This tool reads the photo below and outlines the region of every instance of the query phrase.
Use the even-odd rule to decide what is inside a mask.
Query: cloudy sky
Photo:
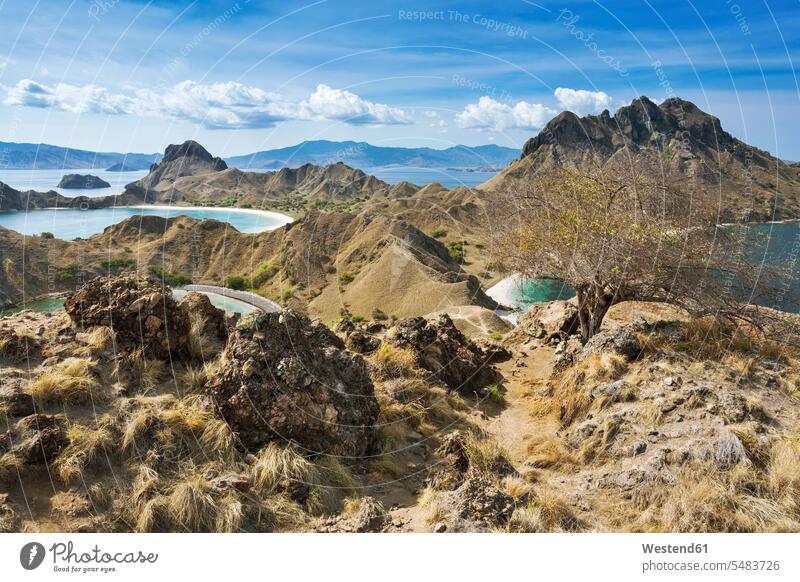
[[[188,138],[199,140],[217,155],[232,155],[295,144],[305,139],[361,140],[380,145],[447,147],[459,143],[474,145],[490,143],[518,147],[564,108],[582,114],[613,110],[642,94],[658,102],[669,96],[682,96],[721,118],[724,127],[741,138],[786,159],[800,160],[800,136],[796,121],[800,108],[800,86],[795,65],[800,54],[800,3],[796,0],[632,0],[563,2],[516,0],[474,2],[317,0],[304,2],[228,0],[187,2],[99,0],[0,0],[0,141],[48,143],[92,150],[152,152]]]

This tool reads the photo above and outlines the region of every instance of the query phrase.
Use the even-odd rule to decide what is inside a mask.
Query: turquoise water
[[[26,310],[31,310],[37,312],[56,312],[63,309],[65,301],[65,297],[57,297],[55,298],[48,298],[29,302],[1,311],[0,315],[11,315]],[[211,302],[214,306],[227,312],[244,314],[254,310],[253,306],[235,299],[213,294],[207,294]],[[176,300],[180,300],[188,292],[184,290],[174,290],[173,295]]]
[[[780,272],[779,280],[773,282],[776,292],[772,298],[759,297],[745,289],[736,290],[739,300],[751,304],[756,304],[789,312],[800,313],[800,222],[760,224],[748,226],[750,235],[746,244],[746,259],[756,265],[763,264],[767,270]],[[515,285],[506,301],[511,300],[519,310],[526,311],[533,303],[574,297],[574,290],[554,280],[529,280],[520,285]]]
[[[63,309],[65,301],[65,297],[57,297],[53,298],[47,298],[24,303],[8,309],[0,311],[0,315],[9,315],[26,310],[31,310],[37,312],[55,312]]]
[[[41,192],[46,192],[52,190],[68,197],[75,197],[79,196],[96,197],[119,194],[123,192],[125,185],[136,181],[147,175],[148,171],[112,172],[96,169],[17,170],[1,169],[0,174],[0,180],[15,189],[22,191],[33,190]],[[110,188],[92,189],[70,189],[56,188],[61,179],[65,174],[89,174],[97,176],[110,184]]]
[[[183,215],[198,219],[214,219],[228,223],[239,231],[245,233],[256,233],[277,228],[292,220],[275,213],[264,213],[223,208],[153,208],[115,207],[111,208],[87,210],[67,208],[9,212],[0,212],[0,226],[28,235],[40,234],[44,232],[53,233],[56,238],[71,240],[77,238],[87,238],[102,231],[107,227],[133,216],[150,215],[168,217]]]
[[[494,176],[497,172],[485,172],[429,168],[415,168],[402,167],[398,168],[374,168],[364,169],[365,173],[373,175],[390,184],[396,184],[403,181],[422,186],[432,182],[437,182],[450,189],[461,186],[476,186],[485,182]]]
[[[526,280],[516,289],[514,299],[516,300],[518,308],[526,310],[534,303],[569,299],[575,296],[574,290],[558,281],[547,279],[539,280]]]

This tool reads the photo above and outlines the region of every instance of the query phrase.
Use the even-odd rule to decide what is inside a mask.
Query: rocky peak
[[[623,147],[639,148],[657,144],[668,144],[673,140],[682,140],[683,132],[687,132],[691,139],[690,148],[694,151],[710,148],[720,150],[727,149],[736,140],[722,129],[719,119],[703,111],[691,102],[678,98],[671,98],[658,105],[644,95],[621,108],[612,116],[606,109],[599,116],[591,115],[580,117],[569,111],[563,112],[551,120],[539,134],[524,144],[521,158],[542,154],[543,149],[552,150],[558,147],[558,153],[568,155],[574,149],[592,152],[606,159]]]
[[[212,156],[202,145],[192,140],[188,140],[179,145],[175,144],[169,145],[166,149],[161,164],[175,161],[184,158],[192,158],[213,165],[215,170],[219,171],[227,169],[227,165],[221,158]]]

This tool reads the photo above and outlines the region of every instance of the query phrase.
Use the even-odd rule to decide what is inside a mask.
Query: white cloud
[[[344,121],[351,124],[378,124],[383,125],[406,124],[413,122],[407,113],[400,109],[394,108],[384,104],[375,103],[365,100],[351,92],[332,88],[328,85],[320,84],[308,100],[301,103],[301,115],[306,114],[310,116]]]
[[[104,88],[93,85],[78,86],[62,83],[52,86],[44,85],[28,79],[19,82],[13,87],[9,89],[4,103],[8,105],[18,105],[39,108],[53,108],[76,113],[94,113],[121,114],[126,112],[132,105],[132,100],[124,95],[110,93]]]
[[[607,94],[601,91],[593,92],[585,90],[578,90],[558,87],[554,93],[560,108],[571,111],[579,115],[583,115],[591,113],[596,114],[611,107],[612,103],[612,98]]]
[[[480,98],[478,104],[468,104],[463,111],[455,117],[461,128],[483,128],[499,132],[508,129],[539,129],[557,112],[541,104],[522,101],[512,106],[505,103],[501,103],[487,96]]]
[[[320,84],[307,100],[293,102],[277,94],[234,82],[218,83],[203,85],[188,80],[162,91],[143,89],[130,94],[113,93],[102,87],[91,85],[78,86],[62,83],[50,86],[25,78],[9,89],[3,102],[8,105],[48,108],[76,113],[101,113],[115,115],[133,114],[142,116],[184,120],[213,129],[268,128],[277,122],[293,119],[331,119],[353,124],[370,124],[383,125],[412,123],[411,117],[405,111],[383,104],[370,102],[350,92]]]
[[[148,116],[155,116],[179,119],[202,125],[210,129],[236,129],[269,127],[275,123],[296,117],[296,107],[278,95],[235,82],[217,83],[209,85],[201,85],[191,81],[185,81],[162,93],[156,92],[148,89],[137,92],[136,106],[133,112]]]

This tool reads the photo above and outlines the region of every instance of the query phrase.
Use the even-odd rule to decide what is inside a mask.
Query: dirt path
[[[544,346],[530,350],[524,357],[513,359],[496,366],[506,379],[505,402],[497,414],[487,418],[484,427],[506,451],[512,464],[519,470],[528,458],[528,440],[537,430],[529,409],[529,396],[531,389],[536,387],[549,376],[554,356],[553,348]]]
[[[485,415],[473,415],[470,420],[486,431],[505,449],[509,460],[518,470],[522,470],[525,463],[528,459],[528,441],[540,431],[549,430],[545,422],[539,428],[529,412],[530,392],[549,376],[553,361],[554,349],[549,346],[530,348],[524,356],[511,359],[496,366],[505,378],[505,387],[504,402],[500,404],[489,404],[481,407]],[[397,483],[393,493],[390,487],[383,491],[382,501],[393,500],[400,502],[390,512],[390,518],[402,531],[431,532],[431,525],[426,522],[428,509],[420,506],[418,493],[422,491],[422,483],[418,482],[417,496],[409,498],[408,483]]]

